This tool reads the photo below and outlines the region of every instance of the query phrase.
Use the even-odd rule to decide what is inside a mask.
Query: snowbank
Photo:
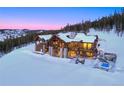
[[[123,80],[124,74],[124,68],[123,59],[124,51],[123,49],[124,43],[120,43],[123,42],[124,38],[118,37],[113,33],[108,34],[108,33],[99,32],[95,32],[92,29],[90,34],[98,34],[102,41],[100,41],[101,45],[101,49],[102,47],[105,51],[112,52],[116,53],[118,57],[117,60],[116,68],[117,68],[115,72],[108,72],[98,69],[92,68],[92,63],[93,65],[95,61],[93,60],[86,60],[86,62],[84,65],[80,64],[73,64],[75,63],[71,62],[71,59],[62,58],[52,57],[46,54],[44,55],[36,54],[32,51],[34,51],[34,44],[28,46],[14,51],[4,56],[0,59],[0,85],[124,85],[124,78]]]

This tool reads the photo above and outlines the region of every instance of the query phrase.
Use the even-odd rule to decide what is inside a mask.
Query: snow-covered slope
[[[22,29],[13,29],[15,30],[9,29],[11,30],[4,30],[1,32],[0,33],[0,41],[4,41],[5,39],[9,39],[12,38],[10,39],[20,37],[22,36],[25,36],[26,34],[26,32]]]
[[[118,37],[117,34],[116,35],[113,29],[110,33],[102,32],[97,32],[93,30],[90,30],[92,31],[88,34],[97,34],[99,37],[100,39],[101,37],[100,46],[101,44],[100,48],[107,52],[110,52],[118,54],[117,55],[117,61],[116,65],[119,71],[120,66],[122,68],[123,68],[124,71],[124,65],[123,60],[124,62],[124,56],[123,58],[124,54],[124,36],[122,37]]]
[[[71,60],[71,59],[60,58],[52,57],[46,54],[47,55],[42,55],[33,53],[34,48],[34,44],[32,44],[28,46],[14,51],[0,58],[0,85],[124,85],[124,66],[123,59],[124,51],[123,49],[124,43],[122,43],[124,39],[123,37],[118,37],[113,33],[110,34],[106,33],[98,32],[94,32],[93,30],[89,33],[92,34],[98,34],[101,39],[105,39],[101,41],[101,49],[102,47],[105,51],[117,53],[118,58],[117,59],[116,69],[115,72],[108,72],[98,69],[92,68],[92,64],[96,61],[92,60],[86,60],[86,62],[84,65],[80,64],[74,64]]]

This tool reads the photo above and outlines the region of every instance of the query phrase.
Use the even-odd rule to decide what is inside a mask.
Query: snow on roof
[[[46,40],[48,40],[53,36],[51,35],[39,35],[40,38],[42,39],[42,38]]]
[[[97,38],[94,36],[86,36],[85,34],[81,33],[77,33],[74,39],[72,39],[66,36],[71,34],[71,32],[69,32],[67,33],[60,33],[57,35],[58,37],[66,42],[77,41],[81,41],[82,40],[84,42],[95,42],[93,41]],[[52,36],[53,35],[39,35],[40,38],[44,38],[45,40],[49,40]]]
[[[81,41],[82,40],[84,42],[95,42],[93,41],[97,38],[94,36],[86,36],[85,34],[81,33],[77,33],[77,34],[74,39],[69,38],[66,36],[71,34],[69,33],[61,33],[57,35],[59,36],[58,37],[65,41],[66,42],[77,41]]]

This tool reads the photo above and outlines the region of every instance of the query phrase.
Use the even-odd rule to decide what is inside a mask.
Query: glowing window
[[[88,43],[88,49],[91,49],[92,45],[91,43]]]
[[[83,46],[84,49],[87,49],[87,43],[84,43]]]
[[[92,57],[93,55],[94,54],[90,52],[86,52],[86,54],[88,57]]]
[[[74,51],[69,51],[68,53],[69,57],[76,57],[76,52]]]

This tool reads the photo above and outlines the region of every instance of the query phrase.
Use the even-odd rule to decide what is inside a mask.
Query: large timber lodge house
[[[82,33],[69,32],[67,33],[61,33],[54,35],[38,35],[35,39],[36,43],[35,41],[35,51],[44,53],[48,54],[52,56],[66,58],[73,58],[78,56],[79,57],[92,57],[90,58],[97,56],[97,51],[98,41],[98,37],[97,35],[91,36],[93,35],[86,35]]]

